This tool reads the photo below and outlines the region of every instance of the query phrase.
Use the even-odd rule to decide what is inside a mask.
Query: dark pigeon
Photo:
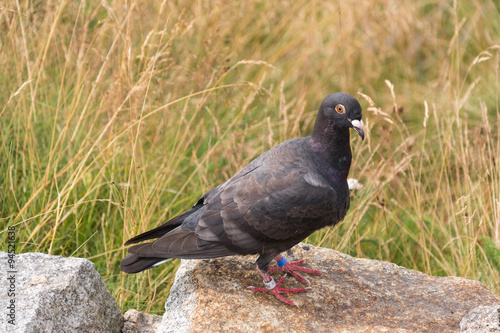
[[[255,159],[227,181],[206,193],[191,209],[173,218],[164,224],[128,240],[125,245],[156,239],[155,241],[132,246],[128,250],[130,254],[121,261],[121,271],[128,273],[137,273],[153,267],[172,258],[192,259],[211,258],[241,254],[245,255],[258,254],[257,269],[264,280],[265,288],[249,287],[256,291],[268,291],[287,304],[297,305],[279,294],[287,292],[302,292],[309,288],[279,288],[285,277],[276,284],[268,272],[278,270],[290,273],[304,283],[310,283],[296,271],[317,274],[322,272],[299,266],[303,261],[287,262],[280,254],[300,242],[318,229],[336,224],[344,218],[349,208],[350,199],[347,179],[351,162],[350,134],[348,128],[352,128],[364,139],[361,105],[355,98],[345,93],[335,93],[326,97],[320,107],[312,134],[306,137],[289,140],[278,145]],[[274,258],[280,267],[269,268],[269,264]]]

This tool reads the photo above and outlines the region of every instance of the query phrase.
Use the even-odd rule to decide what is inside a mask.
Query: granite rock
[[[162,321],[156,332],[159,333],[187,333],[192,325],[197,308],[197,295],[196,285],[193,280],[193,270],[201,260],[183,260],[178,270],[168,298],[165,307],[166,311],[163,316]]]
[[[500,298],[488,290],[479,282],[457,277],[434,277],[387,262],[355,258],[339,252],[300,243],[286,254],[288,260],[306,258],[305,266],[326,271],[322,276],[309,275],[312,289],[305,293],[284,295],[299,304],[298,308],[285,305],[267,293],[255,293],[248,289],[250,285],[261,286],[262,282],[255,270],[254,256],[238,256],[206,260],[183,260],[166,304],[166,312],[157,332],[314,332],[459,332],[461,319],[477,306],[500,305]],[[301,287],[301,283],[288,276],[284,282],[283,287]],[[273,273],[275,280],[279,279],[280,273]]]
[[[460,333],[481,333],[500,332],[500,304],[495,305],[487,306],[480,306],[475,308],[462,318],[460,322]]]
[[[93,263],[86,259],[79,258],[55,256],[39,253],[25,253],[9,258],[8,254],[0,251],[0,260],[2,267],[0,274],[0,281],[9,281],[9,288],[14,291],[9,297],[2,296],[1,305],[3,309],[14,304],[10,312],[11,316],[2,315],[0,321],[0,331],[27,332],[120,332],[123,324],[123,316],[115,300],[107,289],[99,274],[95,269]]]
[[[161,316],[146,314],[138,311],[134,309],[131,309],[124,313],[124,323],[122,333],[155,333],[162,319]]]

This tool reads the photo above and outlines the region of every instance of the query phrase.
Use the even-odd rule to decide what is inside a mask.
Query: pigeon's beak
[[[364,139],[363,123],[362,120],[356,120],[356,119],[351,121],[352,128],[356,131],[361,138],[363,141]]]

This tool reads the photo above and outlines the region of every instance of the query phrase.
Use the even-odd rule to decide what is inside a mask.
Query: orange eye
[[[338,104],[335,108],[336,112],[340,114],[344,114],[345,112],[345,108],[342,104]]]

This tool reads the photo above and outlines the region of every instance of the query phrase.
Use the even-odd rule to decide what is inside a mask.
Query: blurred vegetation
[[[305,241],[361,257],[385,260],[436,276],[454,275],[478,280],[500,296],[500,122],[499,99],[500,7],[496,1],[315,1],[93,1],[6,1],[0,9],[0,83],[0,232],[6,237],[6,227],[16,225],[18,252],[38,251],[58,255],[84,257],[92,260],[123,311],[132,308],[161,315],[179,260],[136,275],[124,275],[118,265],[126,250],[122,243],[132,236],[156,226],[193,205],[204,192],[221,183],[254,158],[284,140],[309,134],[320,102],[327,94],[341,90],[357,97],[363,106],[367,138],[363,143],[352,135],[353,163],[350,175],[366,186],[353,194],[350,213],[339,226],[319,231]]]

